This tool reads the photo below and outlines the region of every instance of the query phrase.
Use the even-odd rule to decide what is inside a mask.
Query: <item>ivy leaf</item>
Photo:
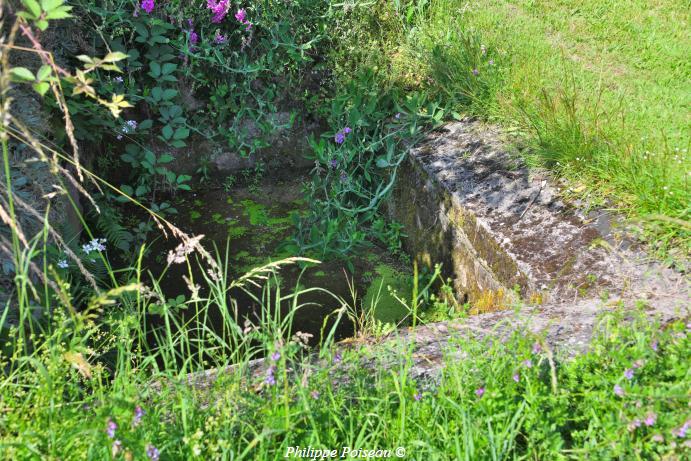
[[[173,135],[173,128],[169,125],[165,125],[162,130],[162,134],[165,140],[169,140]]]

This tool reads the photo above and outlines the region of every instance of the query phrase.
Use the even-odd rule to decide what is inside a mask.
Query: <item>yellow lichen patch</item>
[[[471,314],[477,314],[491,312],[508,309],[506,294],[504,288],[500,288],[496,290],[483,290],[477,298],[472,302],[472,306],[469,312]]]
[[[545,303],[547,299],[547,293],[545,292],[532,292],[529,297],[527,302],[531,305],[541,305]]]

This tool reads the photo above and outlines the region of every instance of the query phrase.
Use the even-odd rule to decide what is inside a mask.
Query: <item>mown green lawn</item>
[[[679,261],[689,254],[689,176],[691,172],[690,141],[691,70],[688,2],[662,1],[562,1],[434,0],[418,3],[418,11],[396,39],[388,43],[391,80],[407,85],[416,82],[456,103],[456,109],[493,120],[522,136],[531,149],[526,151],[527,157],[572,182],[566,191],[587,203],[614,207],[633,218],[645,238],[663,255],[673,254]],[[390,22],[395,13],[380,13],[381,22]]]

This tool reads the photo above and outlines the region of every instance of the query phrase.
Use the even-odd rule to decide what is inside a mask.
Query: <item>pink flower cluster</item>
[[[249,31],[252,26],[251,22],[247,20],[247,14],[245,9],[244,8],[239,10],[235,13],[235,19],[242,24],[246,26],[245,30]]]
[[[207,0],[207,8],[211,10],[213,14],[212,19],[211,18],[212,23],[220,23],[225,17],[228,13],[230,7],[229,0]]]
[[[152,12],[155,7],[155,1],[153,0],[143,0],[141,3],[141,7],[148,15]]]

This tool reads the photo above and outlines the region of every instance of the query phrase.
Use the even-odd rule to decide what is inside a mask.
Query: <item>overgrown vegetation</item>
[[[657,254],[684,267],[689,248],[688,63],[684,55],[689,11],[676,2],[622,2],[417,0],[332,2],[323,0],[267,1],[244,4],[221,0],[201,2],[18,0],[3,5],[1,138],[4,176],[0,189],[2,271],[10,275],[0,294],[0,459],[275,459],[287,455],[290,447],[388,449],[409,459],[681,459],[690,447],[688,323],[652,324],[643,312],[610,312],[601,319],[593,344],[585,354],[569,358],[549,349],[544,338],[520,331],[503,342],[488,336],[453,343],[438,382],[411,379],[413,350],[392,340],[376,347],[334,345],[338,322],[352,322],[358,339],[396,336],[395,326],[375,317],[377,307],[403,306],[413,323],[465,316],[474,306],[458,306],[448,285],[433,293],[440,272],[420,274],[415,264],[410,290],[371,286],[361,301],[353,285],[348,300],[316,287],[286,287],[279,278],[282,266],[318,264],[312,257],[342,260],[350,270],[369,245],[378,243],[403,260],[401,225],[386,220],[381,211],[410,145],[446,120],[470,115],[503,124],[523,146],[529,164],[547,167],[565,181],[564,194],[591,206],[612,206],[631,217]],[[309,121],[320,121],[324,130],[313,134],[309,158],[315,163],[305,183],[306,213],[293,213],[293,235],[280,252],[294,256],[235,275],[227,253],[214,256],[174,225],[176,196],[213,183],[211,166],[217,152],[230,151],[256,163],[222,179],[217,188],[231,195],[239,180],[255,192],[268,167],[261,158],[275,133]],[[80,54],[53,58],[42,34],[58,20],[80,30]],[[35,92],[59,122],[39,134],[11,102],[23,92]],[[309,338],[292,320],[318,291],[334,313],[323,319],[320,338]],[[161,258],[161,273],[149,273],[143,261],[159,232],[180,240],[180,246]],[[25,192],[27,159],[45,166],[52,175],[38,199]],[[167,272],[179,264],[187,270],[179,282],[189,294],[172,297],[160,287]],[[249,220],[284,230],[289,219],[270,220],[253,201],[241,201]],[[187,383],[188,374],[225,369],[203,390]],[[239,316],[237,292],[257,306],[253,317]],[[74,211],[82,233],[61,229],[67,208]],[[259,376],[251,372],[258,357],[270,365]],[[192,172],[181,170],[190,154],[199,154]],[[211,219],[227,226],[229,217],[214,214]]]

